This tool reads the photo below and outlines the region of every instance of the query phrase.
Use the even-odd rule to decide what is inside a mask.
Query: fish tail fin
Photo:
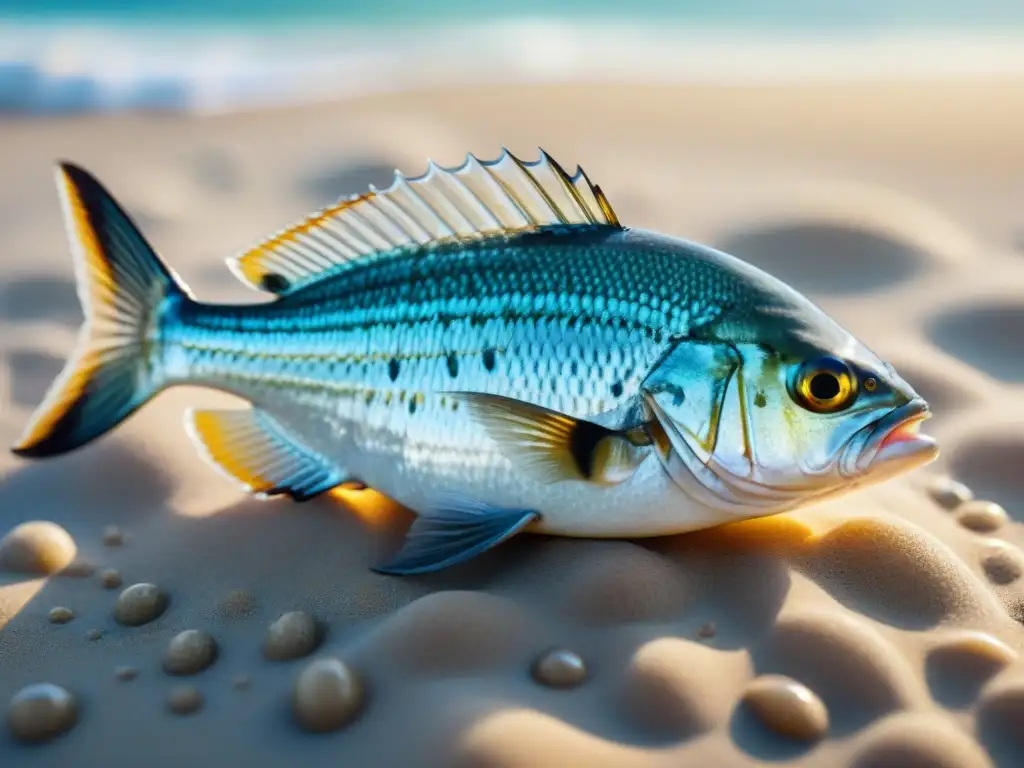
[[[17,455],[39,459],[66,453],[85,445],[118,425],[157,393],[162,386],[157,331],[160,310],[170,298],[190,299],[187,288],[161,260],[109,192],[90,173],[70,163],[59,163],[55,172],[76,271],[78,296],[85,316],[76,347],[12,450]]]

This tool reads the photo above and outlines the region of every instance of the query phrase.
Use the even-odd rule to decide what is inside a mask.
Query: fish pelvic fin
[[[428,510],[418,516],[410,528],[402,549],[390,562],[373,568],[376,572],[391,575],[413,575],[439,571],[464,562],[494,547],[518,533],[541,516],[534,510],[498,508],[454,495],[444,495]]]
[[[296,442],[278,422],[261,409],[244,409],[202,410],[190,409],[185,415],[185,427],[203,456],[216,468],[250,492],[263,498],[285,495],[296,501],[305,501],[351,480],[345,473],[318,454]]]
[[[397,172],[391,185],[382,191],[370,186],[367,192],[340,201],[275,234],[227,262],[230,269],[246,286],[282,296],[343,270],[365,258],[449,244],[475,243],[485,238],[508,237],[547,228],[623,228],[604,193],[579,167],[571,177],[555,159],[541,149],[537,161],[523,161],[504,148],[497,159],[481,160],[469,153],[460,166],[442,167],[431,161],[425,174],[410,179]]]
[[[497,395],[478,393],[452,393],[466,404],[471,414],[513,464],[539,482],[550,484],[567,480],[579,480],[605,485],[613,485],[628,479],[642,458],[639,448],[650,443],[643,430],[623,432],[610,429],[590,421],[579,419],[530,403]]]
[[[190,299],[187,288],[162,261],[112,195],[87,171],[67,162],[56,167],[56,179],[76,272],[77,290],[84,317],[76,346],[59,377],[53,383],[12,451],[22,457],[41,458],[63,454],[85,445],[120,424],[159,391],[162,385],[157,359],[159,312],[171,298]]]

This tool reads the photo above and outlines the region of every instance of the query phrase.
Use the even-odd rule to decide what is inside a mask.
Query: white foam
[[[149,109],[215,112],[312,102],[368,92],[455,83],[563,81],[644,82],[650,81],[763,83],[899,77],[944,78],[1024,73],[1024,37],[1017,35],[975,34],[785,36],[687,28],[646,28],[607,24],[586,26],[540,21],[436,29],[333,28],[328,30],[253,31],[245,34],[206,30],[148,30],[116,28],[6,26],[0,33],[0,110],[24,112],[99,111]]]

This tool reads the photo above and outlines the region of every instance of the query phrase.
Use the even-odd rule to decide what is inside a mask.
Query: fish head
[[[841,345],[819,346],[802,339],[792,344],[753,341],[681,340],[643,382],[643,399],[661,462],[678,487],[705,505],[746,518],[785,511],[897,475],[933,460],[939,451],[934,440],[917,432],[921,422],[930,415],[927,403],[896,371],[851,336]]]

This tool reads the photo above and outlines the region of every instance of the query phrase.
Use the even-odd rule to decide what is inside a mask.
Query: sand
[[[0,454],[0,535],[30,520],[57,524],[70,536],[17,552],[40,568],[0,576],[0,704],[13,700],[0,742],[0,766],[80,766],[566,766],[758,765],[971,768],[1020,766],[1024,751],[1024,403],[1022,209],[1024,185],[1024,82],[1010,78],[954,82],[875,82],[806,87],[602,86],[471,88],[397,94],[274,112],[201,118],[129,116],[0,120],[0,443],[11,444],[73,344],[79,313],[51,170],[55,158],[72,159],[96,173],[137,217],[144,231],[201,298],[258,301],[227,272],[220,259],[339,195],[387,182],[393,166],[418,174],[428,157],[451,164],[468,151],[492,155],[501,143],[526,156],[539,143],[566,165],[584,164],[626,221],[730,248],[802,288],[898,368],[932,401],[943,457],[932,467],[799,513],[662,540],[600,542],[523,536],[464,566],[424,578],[385,577],[369,569],[395,550],[411,517],[372,491],[344,491],[302,506],[248,500],[198,458],[179,424],[184,406],[223,403],[223,396],[187,389],[166,393],[113,434],[71,456],[36,464]]]

